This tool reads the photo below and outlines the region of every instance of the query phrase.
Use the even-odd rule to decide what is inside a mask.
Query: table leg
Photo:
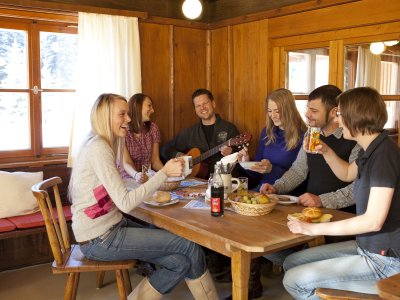
[[[251,253],[247,252],[237,249],[232,249],[231,261],[232,281],[232,300],[248,300],[248,283],[250,271]]]

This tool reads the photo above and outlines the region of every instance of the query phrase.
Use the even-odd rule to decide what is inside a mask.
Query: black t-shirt
[[[213,137],[215,124],[210,125],[206,125],[202,124],[202,127],[205,135],[209,148]]]
[[[353,192],[356,204],[357,215],[363,215],[367,208],[370,191],[371,187],[383,187],[394,188],[394,193],[387,217],[380,231],[362,234],[357,236],[356,239],[360,247],[374,253],[381,254],[381,251],[386,251],[390,249],[395,249],[399,254],[400,250],[400,154],[400,149],[388,136],[388,132],[384,131],[369,145],[365,152],[362,149],[356,162],[358,167],[358,173]]]

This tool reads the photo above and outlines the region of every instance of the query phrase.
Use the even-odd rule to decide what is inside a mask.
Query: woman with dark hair
[[[332,149],[322,142],[317,148],[337,177],[344,181],[355,181],[353,193],[356,205],[356,216],[342,221],[314,224],[296,220],[287,222],[291,232],[312,235],[356,235],[356,239],[339,243],[334,243],[308,249],[288,256],[284,262],[285,276],[283,282],[286,289],[295,299],[317,299],[315,292],[317,287],[330,288],[374,294],[378,294],[376,281],[400,273],[400,149],[390,138],[384,126],[387,121],[387,113],[385,104],[380,94],[372,88],[360,87],[342,93],[338,98],[338,107],[336,120],[343,129],[343,135],[345,139],[356,141],[362,148],[357,159],[350,163],[339,158]]]
[[[307,128],[296,107],[294,97],[289,89],[280,88],[270,93],[266,99],[266,125],[261,134],[256,155],[254,160],[261,162],[250,169],[253,171],[246,171],[249,175],[258,179],[259,183],[257,190],[265,183],[273,184],[278,179],[289,169],[296,158],[302,144],[304,134]],[[249,157],[246,149],[241,151],[242,155],[240,159],[244,161],[248,161]]]
[[[129,107],[129,115],[131,119],[128,133],[125,139],[126,148],[125,149],[124,172],[122,172],[122,177],[127,178],[131,177],[139,183],[143,183],[148,179],[147,174],[141,171],[151,169],[157,171],[164,167],[159,155],[160,131],[156,124],[150,120],[150,117],[154,112],[152,100],[149,96],[139,93],[134,95],[130,98],[128,103]]]

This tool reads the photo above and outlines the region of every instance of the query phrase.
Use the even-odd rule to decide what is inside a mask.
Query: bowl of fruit
[[[278,200],[275,196],[271,195],[265,195],[260,193],[248,191],[247,195],[238,195],[237,193],[233,193],[229,195],[228,199],[231,205],[236,212],[243,215],[250,216],[258,216],[265,215],[271,212],[275,206],[278,202]]]

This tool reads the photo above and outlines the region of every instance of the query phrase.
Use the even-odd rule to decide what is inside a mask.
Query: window
[[[9,162],[16,158],[26,157],[24,158],[43,157],[58,154],[66,154],[69,143],[72,118],[72,106],[74,101],[76,84],[75,80],[77,55],[77,30],[66,25],[43,23],[32,21],[25,21],[11,22],[0,19],[0,125],[2,129],[0,133],[0,158],[8,158]]]
[[[288,53],[287,88],[292,91],[293,94],[308,94],[317,87],[328,84],[329,74],[329,48],[318,48],[316,49],[310,49],[290,51]]]
[[[398,96],[394,96],[400,94],[400,72],[399,68],[400,60],[400,45],[388,46],[385,51],[380,54],[372,54],[370,50],[370,43],[366,44],[350,45],[345,47],[345,63],[344,89],[347,90],[355,87],[368,86],[375,88],[383,95],[386,105],[388,113],[388,121],[385,126],[393,132],[397,133],[399,125],[400,107],[400,102]]]

